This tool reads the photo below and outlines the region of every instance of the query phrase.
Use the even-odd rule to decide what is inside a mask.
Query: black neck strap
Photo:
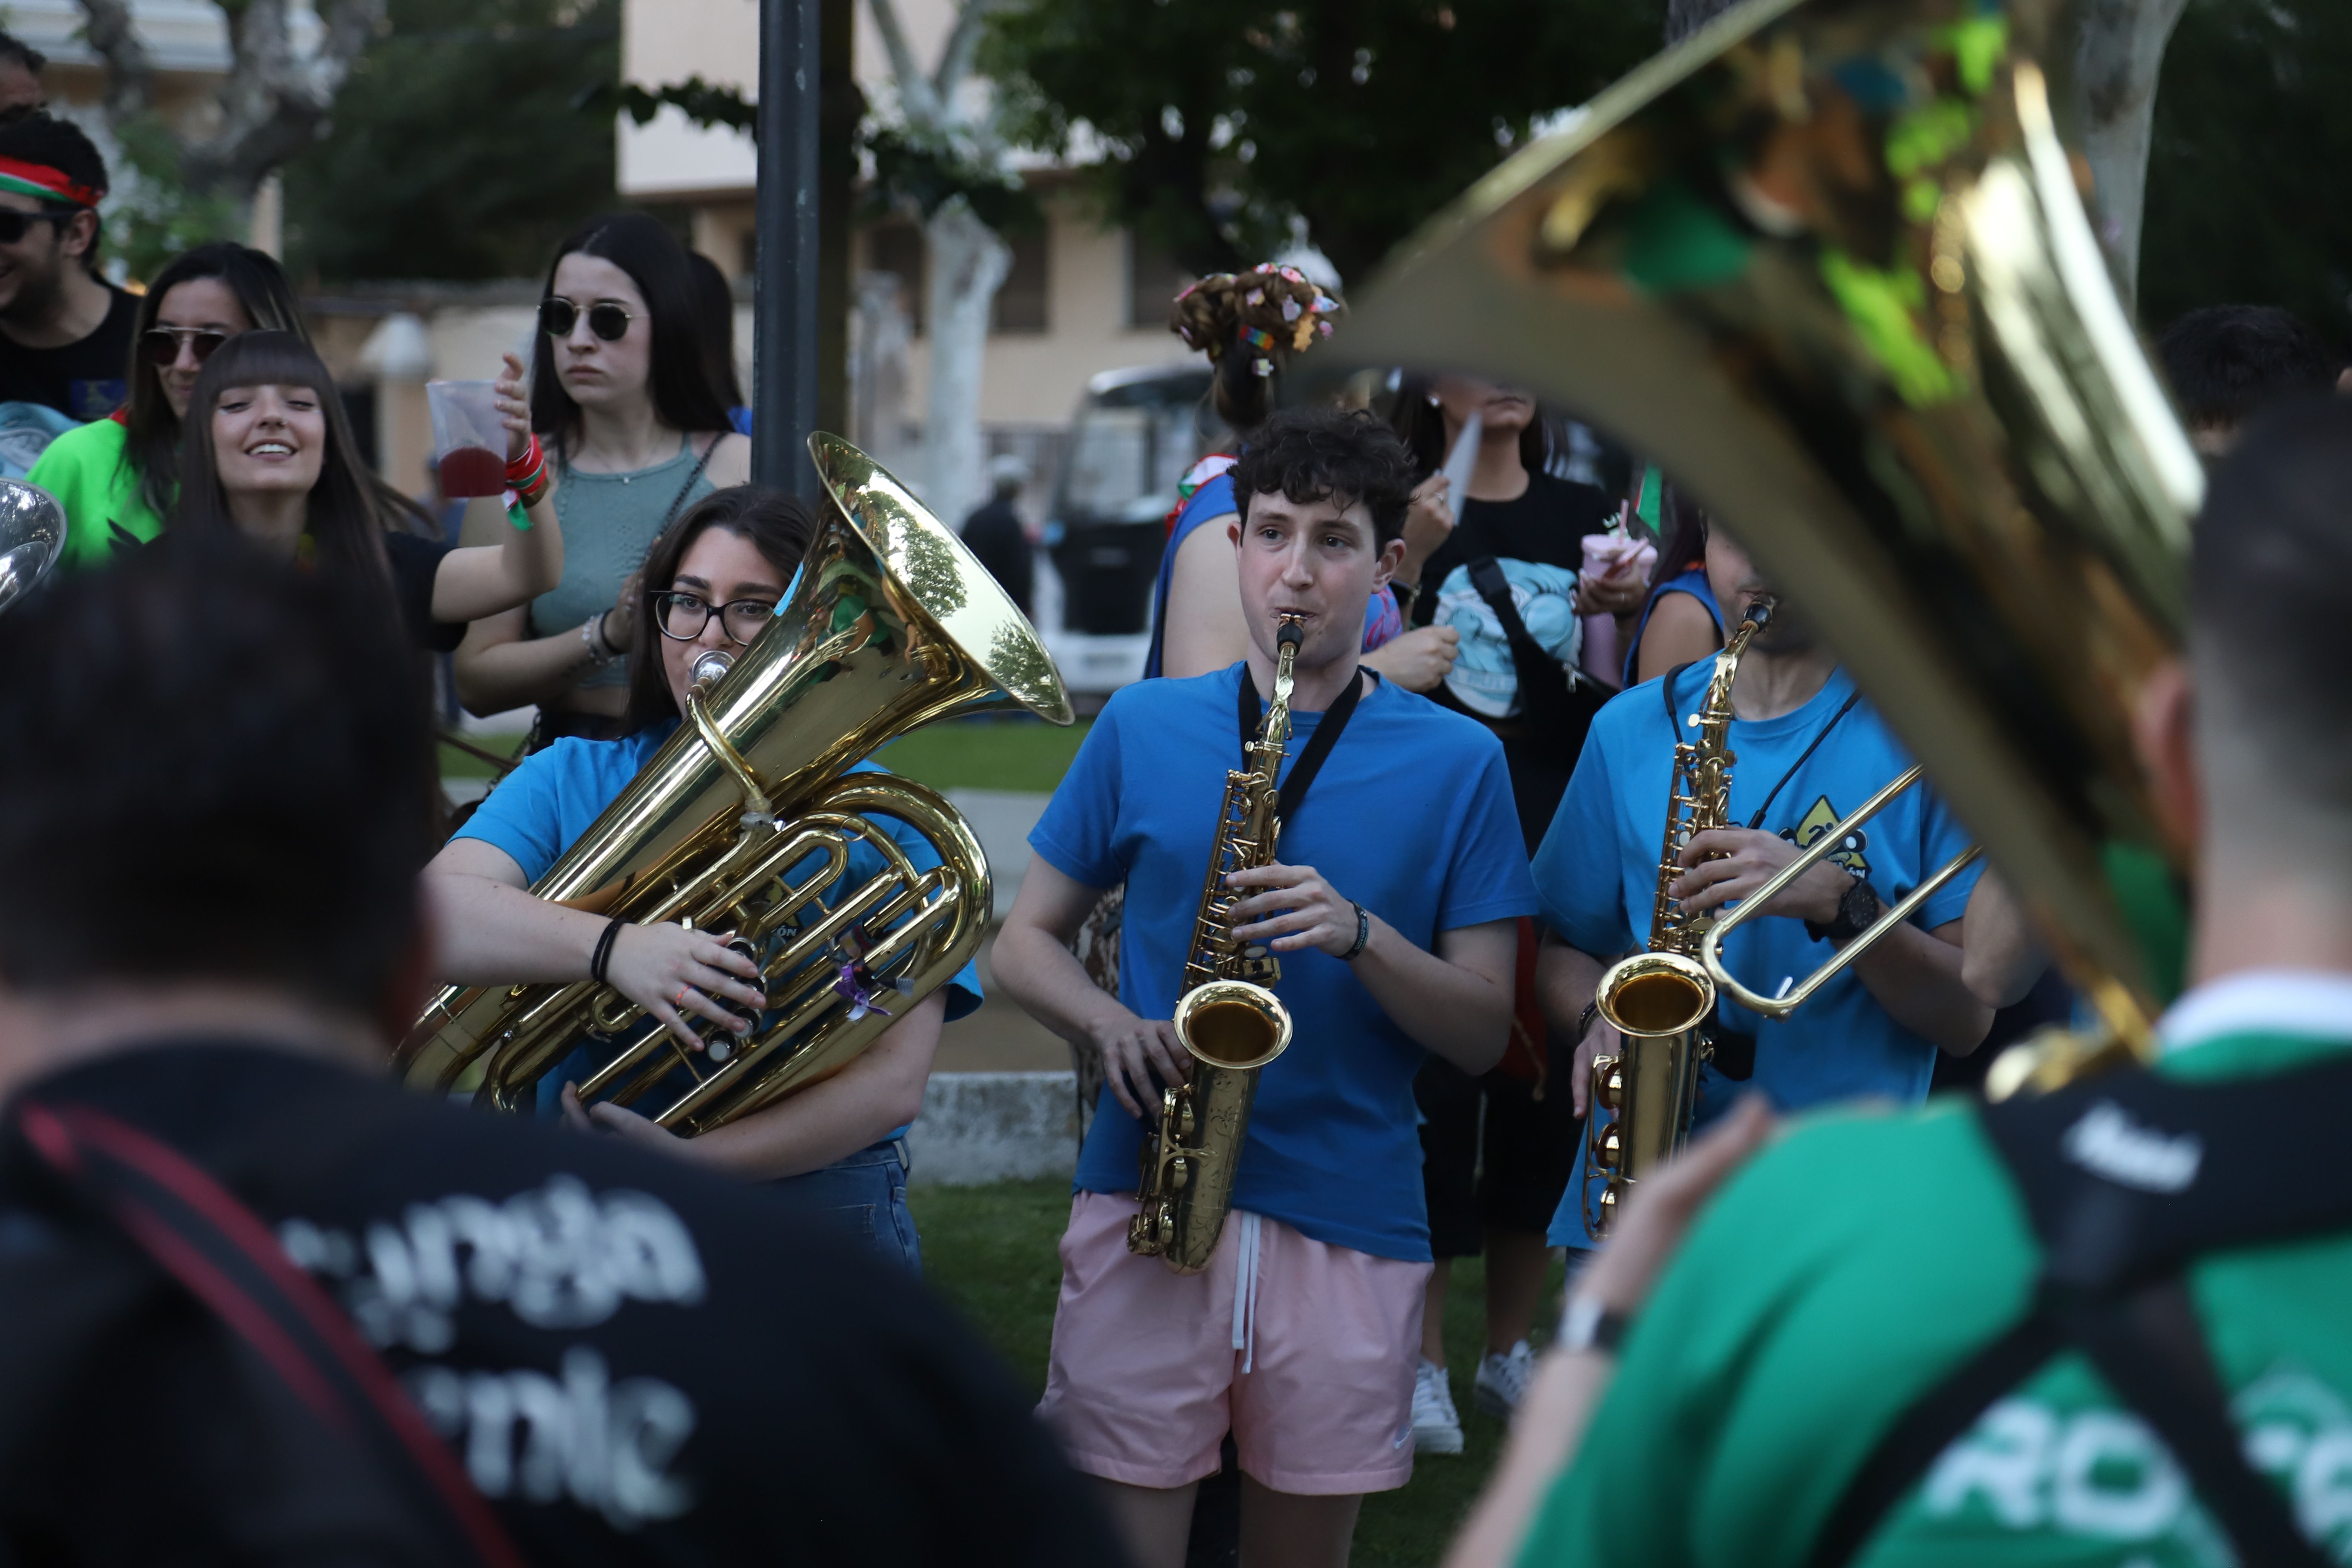
[[[1861,698],[1859,688],[1851,693],[1767,794],[1762,804],[1753,815],[1748,824],[1750,830],[1761,830],[1767,814],[1781,791],[1803,766]],[[1674,690],[1677,680],[1692,665],[1691,661],[1673,667],[1660,684],[1669,721],[1670,733],[1679,742],[1680,720]]]
[[[1277,809],[1279,820],[1286,826],[1294,823],[1315,778],[1356,710],[1368,672],[1359,672],[1322,717],[1280,786]],[[1255,738],[1262,721],[1262,705],[1251,669],[1244,661],[1238,684],[1238,721],[1244,772],[1251,765],[1247,749]]]

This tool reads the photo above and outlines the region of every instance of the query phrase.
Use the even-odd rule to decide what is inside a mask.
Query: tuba
[[[593,982],[446,989],[436,997],[395,1055],[396,1070],[414,1087],[438,1092],[470,1089],[478,1102],[506,1112],[530,1109],[542,1079],[585,1043],[594,1053],[581,1098],[629,1105],[680,1074],[686,1086],[649,1110],[662,1125],[688,1136],[723,1125],[836,1074],[910,1007],[951,977],[977,950],[992,911],[987,861],[967,824],[940,795],[910,780],[849,770],[880,746],[937,719],[1013,707],[1066,726],[1074,718],[1057,671],[1036,634],[984,569],[896,479],[845,441],[820,432],[808,445],[833,506],[767,628],[730,664],[706,654],[688,697],[683,722],[624,792],[531,889],[537,896],[642,923],[678,921],[725,933],[760,965],[770,1010],[742,1040],[706,1025],[704,1050],[691,1053],[621,994]],[[940,863],[919,868],[868,814],[901,820],[930,844]],[[852,857],[880,868],[856,879]]]
[[[1248,771],[1229,771],[1172,1026],[1193,1062],[1184,1084],[1164,1089],[1160,1122],[1146,1132],[1139,1152],[1139,1213],[1129,1224],[1129,1249],[1139,1256],[1160,1256],[1177,1274],[1197,1273],[1207,1267],[1226,1219],[1260,1070],[1287,1047],[1293,1032],[1290,1015],[1270,988],[1279,981],[1279,961],[1269,952],[1245,948],[1231,935],[1230,908],[1238,896],[1224,884],[1229,873],[1272,863],[1279,833],[1278,779],[1289,736],[1294,664],[1304,634],[1299,621],[1286,616],[1277,628],[1277,658],[1272,698],[1247,752]]]
[[[2094,1035],[2027,1044],[1996,1064],[1989,1092],[2149,1052],[2157,999],[2112,877],[2179,862],[2160,836],[2129,739],[2131,707],[2147,673],[2183,644],[2189,521],[2201,497],[2203,473],[2127,321],[2085,213],[2050,74],[2072,58],[2058,0],[1752,0],[1603,92],[1574,128],[1517,153],[1417,235],[1356,303],[1343,353],[1357,363],[1457,367],[1533,388],[1657,460],[1748,547],[1785,596],[1798,602],[2003,871],[2102,1025]]]
[[[1696,956],[1717,921],[1710,914],[1685,912],[1668,889],[1685,873],[1678,858],[1693,834],[1730,826],[1729,794],[1734,754],[1727,746],[1732,687],[1748,644],[1769,621],[1773,602],[1759,597],[1717,658],[1696,721],[1696,737],[1676,745],[1647,949],[1612,963],[1597,983],[1593,1007],[1624,1039],[1619,1055],[1594,1057],[1581,1161],[1586,1193],[1595,1179],[1604,1184],[1597,1203],[1581,1205],[1587,1235],[1602,1240],[1630,1188],[1683,1147],[1696,1110],[1700,1066],[1713,1052],[1705,1032],[1717,1006],[1717,977]]]

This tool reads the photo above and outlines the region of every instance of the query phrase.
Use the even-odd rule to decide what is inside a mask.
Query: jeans
[[[777,1182],[777,1188],[801,1205],[821,1225],[864,1244],[879,1259],[898,1266],[919,1279],[922,1271],[919,1238],[906,1196],[908,1163],[905,1140],[900,1138],[874,1144],[823,1168]]]

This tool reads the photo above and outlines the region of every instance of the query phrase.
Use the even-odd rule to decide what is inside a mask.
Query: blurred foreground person
[[[433,943],[418,915],[433,760],[425,711],[392,626],[335,573],[306,572],[233,539],[180,538],[61,584],[0,622],[0,1552],[12,1561],[172,1563],[1116,1563],[1116,1545],[994,1362],[950,1316],[767,1194],[603,1140],[470,1113],[384,1082],[385,1052],[420,1007]],[[125,926],[122,890],[135,886],[158,920],[142,933]]]
[[[2158,353],[2194,447],[2210,463],[2233,448],[2242,426],[2266,405],[2336,386],[2339,363],[2323,342],[2294,314],[2278,307],[2220,304],[2189,311],[2168,325],[2158,342]]]
[[[1698,1144],[1661,1201],[1640,1203],[1570,1304],[1560,1352],[1540,1374],[1502,1476],[1452,1560],[1456,1564],[2095,1564],[2340,1562],[2352,1542],[2346,1476],[2352,1446],[2352,1179],[2341,1152],[2352,1091],[2352,712],[2333,637],[2352,605],[2352,406],[2322,401],[2259,422],[2218,472],[2196,536],[2189,658],[2158,673],[2142,696],[2135,731],[2168,827],[2195,844],[2199,879],[2189,991],[2161,1019],[2159,1063],[1990,1109],[1950,1100],[1913,1115],[1851,1114],[1812,1121],[1755,1160],[1709,1204],[1652,1293],[1674,1231],[1760,1129],[1750,1112],[1724,1142]],[[1610,1346],[1631,1318],[1613,1379]]]

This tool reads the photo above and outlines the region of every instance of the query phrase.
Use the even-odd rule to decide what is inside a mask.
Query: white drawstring
[[[1237,1216],[1242,1223],[1235,1279],[1232,1348],[1244,1352],[1244,1373],[1253,1369],[1255,1308],[1259,1270],[1260,1215],[1242,1210]]]

